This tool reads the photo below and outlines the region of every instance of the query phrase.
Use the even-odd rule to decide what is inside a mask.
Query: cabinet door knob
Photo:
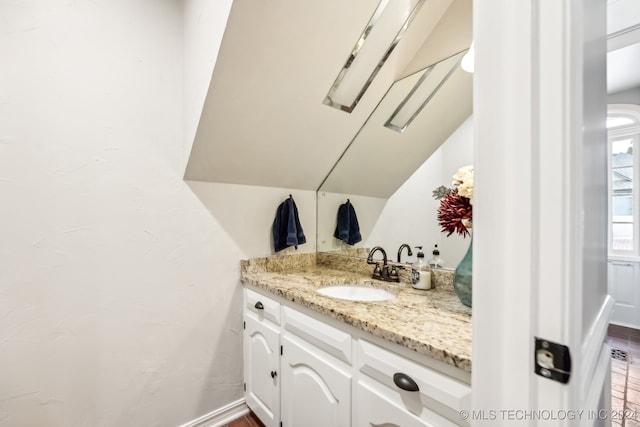
[[[407,375],[403,373],[395,373],[393,378],[395,385],[402,389],[407,391],[414,392],[419,391],[419,388],[416,382],[412,378]]]
[[[254,307],[257,309],[262,310],[264,309],[264,308],[263,304],[259,301],[257,302],[256,303]]]
[[[271,371],[270,375],[271,375],[272,378],[275,378],[277,376],[277,372],[275,371]]]

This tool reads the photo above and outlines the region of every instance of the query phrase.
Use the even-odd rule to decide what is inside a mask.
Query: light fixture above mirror
[[[472,41],[470,48],[467,53],[466,53],[462,59],[461,65],[462,69],[470,73],[474,73],[475,53],[474,42]]]
[[[353,48],[345,64],[339,73],[323,102],[325,104],[344,111],[351,113],[363,95],[400,40],[425,0],[381,0],[372,17]]]

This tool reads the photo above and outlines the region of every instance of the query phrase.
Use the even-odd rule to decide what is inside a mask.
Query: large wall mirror
[[[432,190],[439,185],[450,185],[450,180],[443,180],[447,163],[471,162],[472,153],[461,153],[460,159],[445,159],[439,148],[457,132],[468,132],[462,138],[469,138],[471,126],[465,131],[461,129],[472,113],[472,75],[461,69],[460,62],[466,51],[462,51],[396,82],[392,85],[319,188],[317,197],[318,203],[317,250],[321,252],[334,251],[353,256],[366,256],[368,248],[382,246],[391,260],[395,260],[398,247],[404,243],[414,246],[423,245],[428,260],[433,245],[439,243],[442,238],[436,219],[438,203],[432,197]],[[334,237],[338,220],[338,209],[348,201],[354,207],[362,240],[353,245]],[[403,257],[403,262],[415,260],[415,251],[413,258]],[[467,241],[461,253],[469,246]],[[452,259],[448,266],[454,267]]]

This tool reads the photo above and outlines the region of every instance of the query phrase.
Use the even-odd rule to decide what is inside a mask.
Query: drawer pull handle
[[[419,388],[416,382],[412,378],[407,375],[403,373],[395,373],[393,378],[395,385],[402,389],[407,391],[414,392],[419,391]]]
[[[275,378],[277,376],[277,372],[275,371],[271,371],[270,376],[271,374],[271,378]]]
[[[254,307],[259,310],[263,310],[264,308],[263,304],[259,301],[257,302],[256,303]]]

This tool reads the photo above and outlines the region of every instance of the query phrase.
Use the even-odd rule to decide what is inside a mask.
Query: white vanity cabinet
[[[267,427],[279,427],[280,421],[280,303],[250,290],[245,289],[243,351],[244,355],[245,397],[247,405],[251,408]]]
[[[468,378],[468,373],[458,373],[456,368],[436,361],[421,364],[419,355],[407,356],[393,349],[398,346],[351,327],[301,308],[285,301],[281,305],[275,300],[245,288],[244,316],[246,329],[244,338],[246,395],[247,404],[267,426],[298,427],[371,427],[375,426],[422,427],[426,426],[443,427],[468,424],[457,416],[459,411],[470,407],[470,386],[460,378]],[[414,353],[401,347],[402,353]],[[255,308],[260,301],[262,308]]]

